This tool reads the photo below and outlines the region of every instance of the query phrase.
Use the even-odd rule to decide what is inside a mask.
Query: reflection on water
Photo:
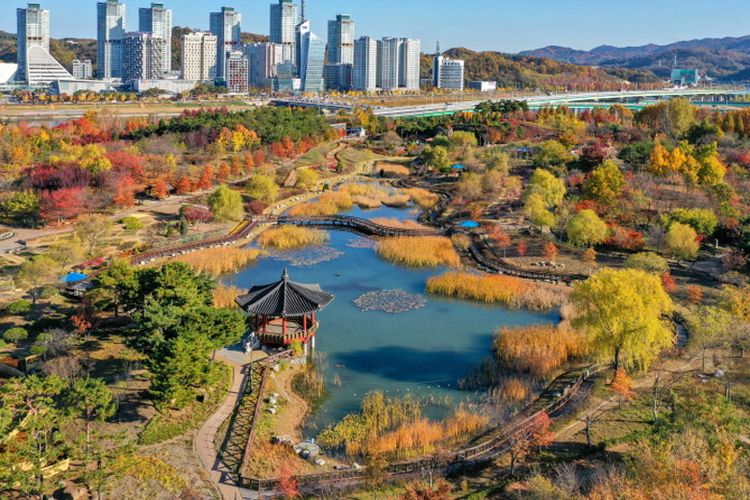
[[[447,399],[456,402],[474,399],[476,395],[458,389],[457,382],[490,352],[493,331],[500,326],[556,322],[560,319],[556,313],[540,314],[431,296],[427,296],[425,307],[397,314],[380,311],[363,311],[353,302],[364,293],[385,290],[400,290],[410,294],[424,295],[426,279],[444,269],[414,269],[399,267],[378,259],[370,244],[361,244],[362,238],[350,233],[331,231],[328,246],[339,253],[337,257],[308,265],[279,260],[272,255],[260,259],[257,264],[225,279],[226,284],[245,288],[278,280],[284,267],[289,267],[291,279],[305,283],[319,283],[323,289],[336,295],[336,300],[319,314],[321,325],[317,340],[317,347],[324,360],[322,364],[330,395],[310,419],[310,427],[319,429],[358,409],[362,398],[368,391],[379,390],[394,396],[410,395],[439,402]],[[386,208],[364,212],[356,208],[349,214],[363,217],[413,218],[413,211]],[[442,404],[425,410],[429,416],[439,416],[445,412]]]

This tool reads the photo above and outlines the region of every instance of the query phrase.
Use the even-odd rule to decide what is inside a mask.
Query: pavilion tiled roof
[[[267,316],[288,318],[304,316],[320,309],[333,302],[334,296],[323,291],[318,284],[304,284],[291,281],[287,271],[285,270],[280,281],[271,284],[252,287],[247,294],[237,297],[236,302],[242,309],[249,313]]]

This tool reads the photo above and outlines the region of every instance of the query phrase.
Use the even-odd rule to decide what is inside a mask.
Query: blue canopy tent
[[[465,166],[461,164],[454,164],[451,168],[454,170],[461,171],[465,169]]]
[[[82,273],[76,272],[71,272],[62,278],[63,283],[67,284],[71,284],[80,282],[88,279],[88,275]]]
[[[469,229],[474,229],[480,227],[480,223],[476,221],[468,220],[460,223],[459,222],[459,227]]]

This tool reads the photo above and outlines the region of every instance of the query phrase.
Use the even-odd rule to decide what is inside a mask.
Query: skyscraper
[[[17,8],[17,59],[18,67],[16,77],[17,81],[28,81],[28,52],[30,47],[37,46],[41,47],[45,52],[49,53],[50,43],[50,14],[48,10],[42,9],[38,3],[29,3],[26,8]]]
[[[331,64],[354,64],[354,58],[355,23],[348,14],[338,14],[335,20],[328,21],[328,62]]]
[[[377,42],[378,51],[377,64],[378,71],[377,84],[381,89],[388,91],[398,89],[400,80],[401,46],[401,39],[392,37],[386,37]]]
[[[297,5],[291,0],[278,0],[278,3],[271,4],[270,9],[270,42],[282,45],[282,52],[284,61],[290,61],[297,65],[298,63],[296,59],[297,55],[296,42],[297,37],[296,28],[298,23],[297,12]]]
[[[220,12],[215,12],[210,14],[210,30],[217,38],[217,79],[226,79],[226,62],[228,53],[242,49],[241,40],[241,14],[232,7],[222,7]]]
[[[417,39],[413,39],[401,38],[399,45],[399,57],[398,86],[410,90],[418,90],[420,87],[420,67],[421,41]]]
[[[211,33],[201,32],[183,34],[181,41],[181,77],[185,80],[207,81],[216,79],[217,71],[217,36]]]
[[[249,69],[247,57],[241,52],[234,51],[227,54],[226,65],[226,84],[229,92],[236,93],[248,93],[248,77]]]
[[[106,0],[106,2],[97,2],[97,74],[100,79],[122,78],[122,44],[127,29],[126,20],[126,5],[116,0]]]
[[[160,3],[151,3],[151,8],[139,8],[139,31],[142,32],[152,33],[153,35],[164,39],[165,43],[163,58],[163,72],[168,73],[171,69],[172,10],[165,9],[164,4]]]
[[[374,91],[377,87],[378,71],[378,45],[377,41],[370,37],[364,36],[356,40],[354,54],[353,87],[355,90],[368,91]]]
[[[123,73],[122,80],[127,83],[131,83],[135,80],[148,79],[160,79],[163,75],[165,48],[166,41],[163,38],[152,33],[136,32],[126,34],[123,45]]]
[[[272,83],[271,80],[277,76],[277,65],[283,62],[282,53],[282,45],[273,43],[252,43],[245,46],[245,51],[249,64],[249,75],[248,79],[251,86],[259,88],[270,88]]]
[[[303,32],[300,37],[300,47],[299,74],[301,81],[302,89],[304,92],[319,93],[324,91],[324,75],[325,43],[323,39],[317,36],[308,29]]]

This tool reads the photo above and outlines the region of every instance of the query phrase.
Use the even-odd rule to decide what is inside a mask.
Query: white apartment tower
[[[217,38],[217,79],[226,79],[226,64],[227,58],[230,53],[242,50],[241,37],[241,14],[232,7],[222,7],[220,12],[215,12],[210,14],[210,30]]]
[[[355,24],[349,14],[338,14],[335,19],[328,22],[328,60],[329,64],[354,64],[354,56]]]
[[[433,69],[433,86],[440,89],[457,90],[464,91],[464,61],[445,57],[439,55],[434,58]]]
[[[377,89],[378,75],[378,42],[370,37],[364,36],[356,40],[354,46],[353,89],[363,91],[373,91]]]
[[[42,48],[45,52],[49,53],[50,45],[50,14],[48,10],[41,8],[40,4],[36,3],[29,3],[26,8],[17,8],[17,59],[18,67],[16,77],[17,81],[29,81],[28,68],[28,52],[31,47],[37,46]]]
[[[97,2],[97,74],[100,79],[122,78],[122,44],[127,30],[126,17],[126,5],[116,0],[106,0],[106,2]]]
[[[401,60],[401,39],[392,37],[387,37],[377,42],[377,49],[378,53],[377,62],[377,86],[383,90],[388,91],[399,89],[400,71],[399,67]]]
[[[291,62],[298,65],[297,56],[297,29],[298,20],[297,5],[291,0],[278,0],[278,3],[271,4],[270,9],[270,43],[282,44],[282,55],[285,62]]]
[[[81,80],[90,80],[93,76],[92,63],[89,59],[81,60],[76,59],[71,62],[72,68],[72,74],[74,79]]]
[[[123,74],[122,78],[123,82],[131,83],[135,80],[152,79],[160,79],[163,75],[165,48],[166,41],[162,38],[152,33],[136,32],[126,34],[123,46]]]
[[[248,59],[249,67],[249,73],[248,77],[249,85],[258,88],[269,88],[273,85],[271,80],[277,76],[277,65],[283,63],[283,53],[281,44],[269,43],[253,43],[245,46],[245,53]]]
[[[165,41],[165,45],[163,57],[163,73],[168,73],[171,69],[172,11],[165,8],[163,3],[151,3],[150,8],[139,8],[139,31],[149,33],[161,38]]]
[[[215,34],[204,32],[197,32],[183,35],[181,41],[181,78],[185,80],[206,81],[211,81],[217,79],[217,38]]]
[[[399,45],[398,86],[408,90],[418,90],[420,87],[420,67],[421,41],[417,39],[412,39],[402,38]]]

